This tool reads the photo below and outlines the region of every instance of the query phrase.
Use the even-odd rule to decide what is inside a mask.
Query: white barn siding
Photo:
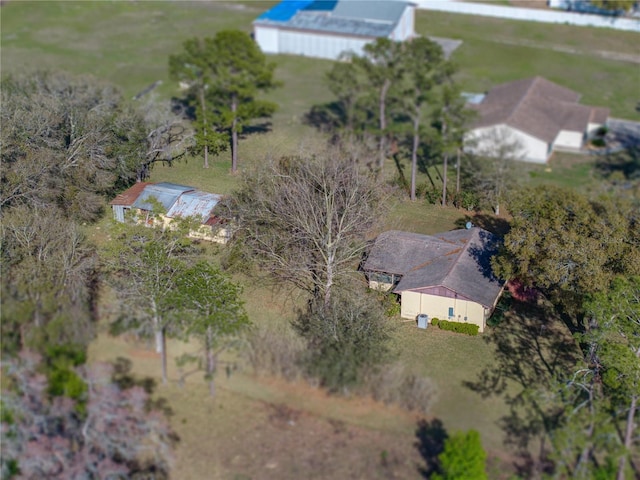
[[[583,143],[583,133],[581,132],[565,130],[561,130],[558,134],[553,144],[554,148],[564,149],[571,150],[580,150]]]
[[[264,53],[271,53],[275,54],[279,53],[279,29],[260,25],[254,25],[254,39]]]
[[[390,36],[391,39],[398,41],[402,41],[406,40],[410,38],[414,35],[413,27],[414,25],[415,7],[408,6],[405,10],[398,24]]]
[[[497,131],[506,130],[510,136],[518,140],[522,147],[523,151],[523,160],[534,163],[545,163],[550,155],[550,146],[547,142],[521,131],[506,125],[501,124],[493,126],[474,129],[467,133],[465,140],[466,143],[465,150],[473,153],[488,152],[492,151],[492,146],[491,139],[500,138],[505,137]]]
[[[278,41],[279,48],[277,53],[300,55],[318,58],[332,59],[333,60],[338,59],[343,52],[350,51],[357,54],[362,54],[364,45],[368,43],[371,39],[361,38],[349,37],[312,32],[305,32],[286,30],[280,30]]]

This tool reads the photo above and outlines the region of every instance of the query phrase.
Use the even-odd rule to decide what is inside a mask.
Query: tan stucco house
[[[582,149],[586,140],[599,128],[606,124],[609,114],[609,109],[579,104],[580,94],[538,76],[498,85],[487,92],[479,103],[469,105],[477,114],[465,138],[465,150],[474,153],[489,155],[493,147],[490,143],[495,142],[495,138],[504,138],[508,136],[519,143],[522,150],[518,156],[524,161],[536,163],[546,163],[554,151],[578,151]]]
[[[189,237],[225,244],[230,238],[232,230],[219,218],[214,215],[213,210],[222,197],[217,194],[213,194],[197,190],[193,187],[166,182],[156,183],[141,182],[136,184],[116,197],[110,204],[112,208],[115,221],[124,222],[126,217],[131,221],[149,226],[164,228],[172,228],[174,219],[179,218],[193,218],[197,220],[198,225],[189,232]],[[163,213],[154,212],[158,207]]]
[[[418,314],[427,314],[430,319],[434,318],[476,324],[481,332],[485,331],[487,321],[493,312],[505,285],[491,272],[490,259],[497,251],[500,238],[476,226],[468,229],[455,230],[434,235],[424,235],[399,231],[388,231],[379,235],[369,251],[363,267],[368,279],[370,288],[393,292],[400,296],[402,318],[415,319]]]

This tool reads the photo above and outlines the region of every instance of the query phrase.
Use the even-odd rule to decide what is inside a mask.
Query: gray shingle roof
[[[486,307],[492,307],[502,290],[503,284],[492,272],[489,259],[497,252],[499,241],[498,237],[480,228],[474,227],[469,230],[465,229],[455,230],[431,236],[397,231],[386,231],[378,237],[370,251],[363,268],[367,271],[390,273],[403,276],[394,291],[398,293],[404,291],[436,286],[442,286]]]
[[[608,111],[578,104],[580,98],[579,94],[545,79],[540,76],[499,85],[491,89],[480,104],[471,106],[480,113],[473,124],[473,128],[477,128],[501,124],[506,124],[543,140],[548,143],[552,143],[561,130],[577,131],[584,132],[590,119],[594,117],[596,109],[599,118],[608,116]]]

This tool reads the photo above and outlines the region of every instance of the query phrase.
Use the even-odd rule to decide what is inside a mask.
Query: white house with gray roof
[[[478,325],[480,333],[485,330],[487,321],[494,310],[505,284],[493,274],[489,260],[498,250],[499,238],[489,232],[477,227],[467,229],[454,230],[433,235],[424,235],[399,231],[388,231],[379,235],[369,252],[363,268],[368,278],[370,288],[394,292],[400,296],[402,318],[415,319],[420,314],[426,314],[430,320],[434,318]]]
[[[495,145],[502,139],[508,138],[518,143],[520,151],[516,158],[533,163],[546,163],[554,151],[580,152],[589,137],[607,122],[609,109],[579,104],[580,94],[538,76],[494,86],[478,103],[469,106],[478,113],[465,138],[465,150],[485,156],[498,156],[491,153],[501,151]]]
[[[285,0],[261,15],[253,23],[254,37],[263,52],[274,54],[290,54],[337,60],[344,51],[362,55],[364,45],[382,37],[397,41],[404,41],[414,36],[414,24],[415,4],[401,1],[386,0]]]

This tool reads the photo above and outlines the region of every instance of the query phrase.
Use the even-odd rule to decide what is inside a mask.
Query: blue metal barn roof
[[[290,20],[297,12],[314,3],[314,0],[285,0],[275,6],[258,17],[261,20],[269,20],[283,22]]]
[[[257,18],[255,24],[275,25],[304,30],[321,31],[368,37],[385,37],[391,34],[409,3],[401,1],[377,0],[285,0],[280,3]]]

